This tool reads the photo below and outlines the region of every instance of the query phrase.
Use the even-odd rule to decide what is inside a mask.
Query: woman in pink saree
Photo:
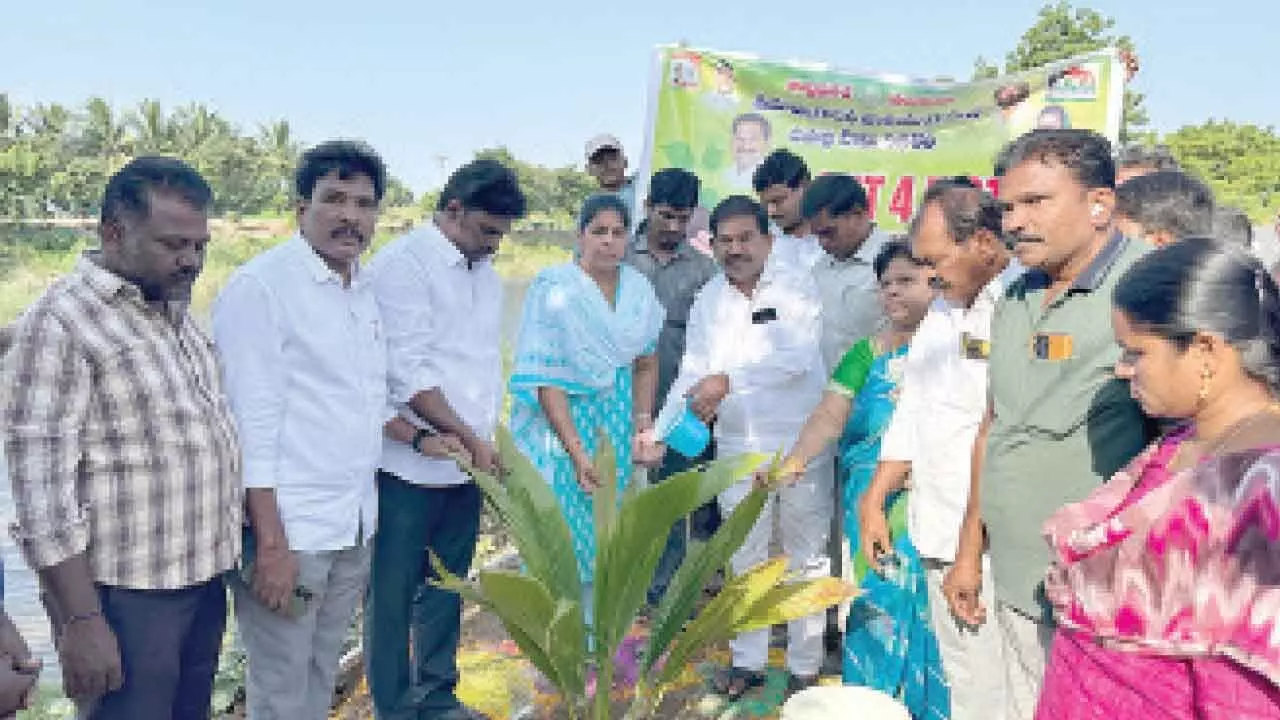
[[[1047,574],[1046,591],[1058,622],[1036,720],[1163,718],[1194,720],[1280,718],[1280,412],[1280,299],[1275,282],[1260,264],[1244,252],[1201,237],[1154,250],[1125,273],[1115,292],[1113,324],[1122,355],[1115,372],[1130,381],[1132,394],[1150,416],[1171,421],[1169,431],[1089,498],[1061,509],[1043,527],[1055,559]]]

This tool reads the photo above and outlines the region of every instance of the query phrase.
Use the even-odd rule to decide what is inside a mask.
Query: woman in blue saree
[[[853,577],[862,594],[851,603],[844,643],[843,679],[846,684],[870,687],[901,699],[917,720],[935,720],[949,716],[949,702],[935,639],[930,628],[926,589],[920,559],[906,535],[904,491],[890,498],[887,505],[894,545],[891,562],[871,572],[858,547],[859,530],[857,510],[860,499],[870,486],[879,458],[880,440],[891,419],[899,389],[901,370],[910,340],[933,299],[928,270],[914,263],[905,241],[888,242],[874,263],[887,324],[884,330],[855,344],[839,362],[823,399],[808,420],[796,444],[784,462],[784,473],[801,468],[836,439],[840,438],[844,532],[849,541]]]
[[[657,445],[638,441],[639,434],[651,428],[657,372],[656,343],[666,314],[647,278],[622,262],[629,236],[629,209],[613,194],[600,194],[586,200],[579,219],[579,244],[574,261],[539,272],[526,293],[510,388],[512,399],[510,426],[518,447],[551,485],[572,532],[575,555],[586,598],[590,599],[596,549],[592,493],[603,482],[615,482],[620,497],[629,482],[633,462],[652,464],[661,456]],[[617,477],[599,478],[593,462],[600,430],[604,432],[617,455]]]

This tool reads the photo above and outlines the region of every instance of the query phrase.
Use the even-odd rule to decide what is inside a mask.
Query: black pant
[[[211,695],[227,618],[227,595],[223,579],[219,577],[203,584],[178,590],[135,590],[105,586],[98,588],[103,613],[116,638],[121,655],[124,683],[121,689],[102,697],[87,715],[88,720],[205,720],[211,716]]]
[[[481,493],[474,484],[440,487],[415,486],[390,473],[378,472],[379,518],[373,546],[369,587],[365,607],[365,650],[367,677],[378,720],[426,720],[459,706],[454,692],[458,679],[456,654],[460,636],[461,600],[457,594],[431,586],[425,581],[432,576],[427,549],[434,551],[448,571],[465,578],[471,565],[479,528]]]

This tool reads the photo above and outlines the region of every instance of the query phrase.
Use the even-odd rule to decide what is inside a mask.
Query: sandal
[[[738,700],[749,691],[755,688],[762,687],[766,681],[765,673],[761,671],[754,671],[736,667],[730,667],[717,673],[712,681],[712,688],[715,693],[726,697],[732,701]]]

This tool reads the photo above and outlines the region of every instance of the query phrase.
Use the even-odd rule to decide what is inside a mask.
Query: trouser
[[[370,690],[377,720],[427,720],[460,706],[455,694],[458,677],[456,657],[460,634],[462,603],[458,595],[430,585],[427,580],[438,577],[430,568],[429,551],[434,552],[448,571],[465,578],[470,569],[479,529],[481,493],[474,484],[439,487],[415,486],[390,473],[378,472],[379,514],[365,614],[365,661]]]
[[[801,579],[815,579],[829,576],[830,562],[826,549],[830,526],[832,469],[830,456],[825,456],[812,462],[802,478],[793,485],[785,486],[771,494],[762,513],[743,544],[731,559],[732,571],[737,575],[768,559],[773,529],[773,516],[775,504],[779,507],[782,552],[789,558],[789,569]],[[794,675],[811,676],[819,673],[823,657],[824,612],[793,621],[788,626],[787,667]],[[767,662],[770,630],[766,628],[741,635],[731,641],[733,666],[749,670],[763,670]],[[750,493],[752,483],[748,479],[719,495],[722,508],[727,515]]]
[[[99,585],[98,590],[103,615],[115,635],[121,658],[124,682],[120,689],[79,710],[78,717],[88,720],[203,720],[210,717],[213,682],[226,623],[227,607],[226,587],[222,577],[180,590],[135,590]]]
[[[1005,669],[1001,659],[1003,648],[1000,630],[993,616],[976,628],[964,624],[952,615],[942,589],[942,582],[952,563],[926,558],[924,562],[932,626],[937,640],[944,673],[950,690],[951,720],[1000,720],[1005,706]],[[989,557],[983,555],[982,562],[983,583],[980,598],[984,608],[995,608]]]
[[[238,634],[247,654],[246,687],[248,720],[323,720],[328,717],[334,696],[336,677],[344,643],[349,635],[360,599],[367,582],[369,563],[369,548],[362,541],[350,547],[334,551],[294,553],[298,563],[297,584],[313,593],[301,615],[295,618],[274,612],[260,602],[240,577],[231,580],[234,595]]]
[[[684,559],[690,534],[703,540],[708,539],[714,532],[714,528],[707,532],[709,523],[705,516],[709,509],[705,506],[697,509],[691,518],[679,518],[669,534],[663,553],[655,570],[654,577],[647,594],[648,605],[656,606],[661,600]],[[701,457],[689,459],[671,449],[666,452],[661,466],[656,474],[650,474],[658,482],[711,460],[713,450],[709,447]],[[714,512],[715,504],[710,503],[710,510]]]
[[[1002,658],[1006,676],[1006,720],[1033,720],[1043,681],[1051,645],[1054,629],[1051,625],[1038,621],[1009,605],[999,602],[995,602],[995,616],[1000,632],[1002,648]]]

